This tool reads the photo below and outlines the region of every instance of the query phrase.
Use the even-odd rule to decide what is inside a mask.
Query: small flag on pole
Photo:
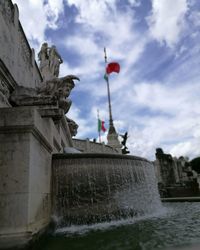
[[[97,123],[98,127],[99,141],[101,144],[101,131],[106,132],[106,130],[105,125],[104,127],[105,122],[99,118],[99,110],[97,110],[97,119],[98,125]]]
[[[99,119],[98,120],[98,132],[102,131],[105,132],[106,132],[106,130],[105,125],[104,127],[105,122]]]
[[[114,72],[119,73],[120,71],[120,67],[119,63],[115,62],[112,62],[108,64],[106,68],[106,74],[109,74]]]
[[[108,76],[105,72],[104,77],[104,78],[108,83]]]

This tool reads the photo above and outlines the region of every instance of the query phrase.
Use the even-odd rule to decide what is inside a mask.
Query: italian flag
[[[114,73],[119,73],[120,71],[120,67],[119,63],[115,62],[113,62],[109,63],[106,67],[106,71],[104,75],[104,79],[105,79],[107,83],[108,81],[108,77],[111,73],[116,72]]]
[[[102,131],[105,132],[106,130],[106,129],[104,125],[105,122],[99,119],[98,120],[98,132]]]
[[[108,74],[108,75],[114,72],[117,73],[121,72],[120,71],[120,67],[119,63],[115,62],[112,62],[108,64],[106,68],[106,74]]]

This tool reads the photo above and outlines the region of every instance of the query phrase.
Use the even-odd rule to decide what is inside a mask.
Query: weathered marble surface
[[[75,136],[76,136],[76,135],[78,131],[77,131],[79,126],[78,125],[76,122],[71,119],[67,118],[67,120],[70,132],[72,137]]]
[[[75,85],[74,80],[79,80],[79,78],[75,76],[71,75],[67,75],[67,76],[59,78],[53,78],[44,82],[43,82],[41,87],[37,89],[37,92],[39,97],[41,96],[43,97],[50,96],[57,100],[58,102],[59,107],[63,109],[65,113],[66,114],[69,110],[71,106],[72,102],[69,98],[71,91],[74,87]]]
[[[35,54],[34,50],[30,48],[22,27],[19,21],[19,15],[18,8],[16,4],[13,5],[10,0],[1,0],[0,3],[0,58],[4,63],[7,69],[9,69],[10,73],[13,77],[17,83],[19,85],[27,87],[32,87],[38,86],[42,80],[39,70],[35,61]]]
[[[35,60],[35,52],[30,47],[19,20],[19,14],[17,5],[13,4],[11,0],[1,0],[0,3],[0,81],[0,107],[8,107],[12,105],[16,106],[47,105],[51,98],[51,100],[54,105],[56,100],[59,107],[63,109],[66,114],[69,110],[72,102],[69,97],[71,91],[74,86],[74,80],[80,80],[75,76],[69,75],[59,78],[59,71],[60,65],[63,61],[56,48],[54,45],[49,48],[47,43],[44,43],[38,55],[40,63],[40,71]],[[44,103],[40,102],[44,99]]]
[[[79,80],[76,76],[70,75],[60,78],[55,78],[42,83],[44,84],[40,88],[34,89],[36,88],[29,88],[21,86],[16,86],[14,90],[10,95],[8,99],[13,106],[27,106],[56,105],[63,110],[65,114],[69,111],[70,107],[71,107],[72,101],[68,98],[71,92],[75,85],[73,80]]]
[[[44,82],[52,79],[59,76],[59,74],[60,64],[64,62],[63,61],[55,46],[54,45],[49,48],[47,43],[43,43],[40,51],[38,54],[38,58],[40,62],[40,69],[43,79]]]
[[[63,112],[61,114],[58,108],[55,107],[54,114],[59,113],[60,117],[56,124],[48,113],[48,109],[40,109],[37,107],[13,107],[9,108],[2,108],[0,114],[0,204],[0,246],[12,244],[15,245],[20,240],[22,244],[27,241],[37,232],[47,226],[50,220],[51,212],[51,169],[52,153],[62,152],[65,147],[73,146],[66,118]]]
[[[0,248],[4,247],[22,245],[31,239],[33,235],[44,229],[50,221],[51,211],[51,175],[52,153],[62,153],[65,147],[73,147],[72,134],[75,134],[75,126],[69,127],[67,119],[65,115],[68,111],[72,103],[69,96],[75,85],[73,80],[79,80],[76,76],[70,75],[59,78],[59,69],[62,59],[54,45],[47,50],[48,58],[48,62],[44,62],[45,54],[40,52],[40,71],[35,61],[35,52],[30,47],[20,23],[17,5],[13,4],[11,0],[0,0],[0,114]]]

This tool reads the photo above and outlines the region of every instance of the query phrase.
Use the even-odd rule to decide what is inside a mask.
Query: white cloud
[[[65,39],[62,41],[62,45],[66,46],[68,49],[76,51],[81,56],[80,60],[81,60],[80,64],[72,68],[68,65],[63,65],[63,69],[70,69],[72,73],[80,76],[84,82],[87,81],[87,85],[85,84],[81,88],[92,93],[96,97],[105,96],[106,92],[106,88],[104,88],[105,82],[103,78],[105,69],[103,48],[106,46],[107,50],[108,61],[118,61],[124,63],[120,74],[111,83],[112,93],[116,92],[129,83],[126,79],[128,74],[133,74],[133,66],[140,57],[149,39],[147,34],[141,36],[134,27],[136,21],[134,16],[134,12],[129,11],[127,12],[119,12],[116,7],[116,0],[108,1],[103,0],[99,1],[88,0],[86,1],[68,0],[67,3],[71,5],[75,5],[79,12],[76,18],[76,23],[81,23],[81,29],[78,29],[73,36],[67,35]],[[139,4],[139,1],[130,1],[134,4]],[[98,88],[97,86],[103,86],[102,88]],[[62,69],[62,74],[65,72]]]
[[[199,105],[198,96],[200,94],[199,87],[199,83],[190,83],[184,86],[180,85],[175,85],[157,84],[159,83],[152,84],[148,84],[144,83],[142,84],[134,85],[134,89],[135,95],[134,101],[138,104],[143,105],[148,107],[152,110],[174,115],[179,114],[182,112],[187,113],[192,113],[196,112],[196,114],[200,114],[198,106]],[[128,93],[131,94],[131,92]]]
[[[162,42],[166,42],[166,43],[169,47],[173,47],[179,40],[183,30],[184,29],[185,19],[184,17],[187,12],[188,8],[188,5],[187,0],[161,0],[163,1],[157,0],[152,0],[152,12],[151,16],[147,19],[152,37],[162,43]]]
[[[86,40],[88,38],[94,42],[99,46],[98,35],[99,35],[101,40],[101,44],[104,43],[102,50],[103,52],[103,47],[107,47],[111,51],[107,58],[111,60],[110,56],[112,55],[116,58],[120,59],[125,57],[124,52],[130,49],[134,44],[134,42],[138,37],[136,30],[133,33],[133,28],[135,21],[133,12],[120,12],[116,7],[116,0],[107,1],[105,0],[100,1],[94,0],[80,1],[82,0],[68,0],[67,3],[75,5],[79,12],[77,16],[76,21],[84,25],[84,28],[81,33],[80,29],[75,35],[81,37],[81,43],[79,43],[79,48],[84,45],[82,41],[83,36]]]
[[[137,7],[141,5],[141,0],[129,0],[130,5],[134,7]]]
[[[88,126],[89,123],[87,119],[85,118],[87,117],[81,117],[81,112],[79,108],[78,109],[74,103],[70,109],[71,110],[67,113],[67,117],[73,120],[79,125],[78,130],[78,136],[79,138],[83,138],[85,139],[89,133],[90,133],[92,129],[92,125]]]
[[[190,15],[189,18],[193,23],[195,26],[199,27],[200,25],[200,11],[195,11],[197,10],[193,11]]]
[[[43,5],[44,1],[42,0],[12,0],[14,1],[12,2],[17,4],[19,9],[19,18],[21,22],[26,35],[32,47],[33,47],[38,51],[40,45],[47,39],[45,36],[45,31],[47,28],[51,28],[56,29],[57,27],[57,23],[59,15],[63,10],[63,4],[62,0],[49,0],[47,4]]]
[[[156,147],[163,146],[166,152],[176,152],[172,147],[179,148],[181,153],[184,151],[180,149],[179,142],[185,140],[186,135],[191,146],[191,141],[195,140],[194,135],[198,130],[197,122],[196,118],[199,114],[199,106],[198,95],[199,83],[194,83],[181,86],[177,84],[179,74],[176,68],[167,78],[172,80],[174,76],[176,81],[171,81],[174,84],[167,84],[163,82],[151,83],[138,83],[134,82],[134,65],[139,59],[149,40],[148,33],[142,35],[133,29],[135,22],[133,14],[127,13],[117,13],[115,6],[115,1],[112,1],[109,9],[106,1],[97,2],[95,1],[67,1],[72,4],[75,4],[79,11],[76,21],[84,25],[82,32],[78,31],[75,36],[66,38],[65,43],[70,48],[75,50],[87,60],[83,60],[81,65],[75,68],[76,72],[80,72],[84,76],[89,76],[87,84],[83,83],[80,87],[80,89],[90,92],[96,100],[107,95],[105,83],[96,82],[100,71],[103,54],[103,48],[100,48],[95,36],[98,31],[107,39],[108,49],[107,47],[108,56],[113,55],[124,63],[122,69],[119,75],[112,75],[110,82],[112,93],[113,112],[115,120],[115,125],[118,131],[123,131],[128,128],[130,136],[128,141],[128,145],[132,153],[153,159]],[[170,0],[161,2],[153,1],[153,12],[151,18],[151,34],[160,41],[165,41],[169,46],[173,46],[179,39],[184,25],[183,18],[187,10],[187,5],[186,1],[175,1]],[[146,109],[155,115],[150,115],[136,114],[141,109]],[[188,63],[184,62],[177,68],[186,72],[185,68]],[[197,145],[195,143],[188,152],[185,148],[184,153],[198,152],[193,148]],[[96,105],[90,110],[94,113]],[[108,107],[103,107],[99,104],[102,110]],[[84,36],[84,44],[81,38]],[[94,124],[91,117],[90,122]],[[109,59],[113,61],[114,57]],[[103,111],[104,116],[106,111]]]
[[[99,72],[100,72],[100,60],[103,59],[102,54],[103,56],[103,51],[98,47],[91,36],[86,36],[84,39],[84,43],[83,41],[82,34],[79,35],[81,36],[76,35],[78,36],[65,37],[67,38],[63,40],[63,45],[65,45],[68,49],[73,50],[78,53],[81,63],[77,66],[72,69],[72,71],[81,76],[84,75],[90,76],[90,79]]]
[[[153,159],[154,158],[155,148],[159,147],[163,147],[164,151],[172,154],[176,156],[187,155],[191,157],[200,154],[200,114],[199,107],[200,103],[199,98],[200,92],[199,87],[199,83],[194,84],[189,84],[185,86],[168,86],[156,83],[157,84],[139,84],[128,90],[130,95],[126,96],[126,101],[117,112],[121,113],[125,109],[125,105],[133,107],[134,110],[131,114],[129,109],[128,114],[124,113],[122,119],[126,120],[129,125],[129,131],[130,137],[128,143],[132,154],[139,155]],[[142,114],[143,109],[148,109],[148,114]],[[141,109],[140,115],[137,113],[138,109]]]
[[[123,133],[127,130],[129,134],[127,145],[132,154],[142,156],[154,160],[155,149],[158,147],[162,147],[166,153],[170,153],[175,156],[185,155],[193,157],[200,153],[199,147],[200,137],[200,122],[199,99],[198,94],[199,84],[193,84],[171,88],[173,87],[169,85],[164,87],[161,83],[150,84],[136,84],[127,90],[122,90],[118,96],[112,95],[114,125],[119,133]],[[99,105],[91,107],[91,114],[83,119],[79,110],[79,112],[72,110],[75,119],[80,125],[80,130],[77,136],[82,138],[87,137],[87,132],[96,131],[96,111],[98,107],[100,110],[101,118],[106,120],[108,116],[107,107],[107,103],[102,103]],[[138,109],[144,109],[149,109],[148,114],[138,113]],[[106,142],[106,133],[101,137]],[[108,120],[106,125],[108,126]]]
[[[100,1],[96,0],[84,0],[86,1],[78,0],[66,0],[69,5],[75,5],[79,11],[79,15],[77,17],[77,22],[82,23],[86,23],[90,25],[92,28],[92,26],[98,28],[102,23],[104,19],[109,17],[110,16],[110,12],[108,6],[113,10],[111,11],[115,11],[115,4],[116,0],[110,0],[109,2],[104,0]]]
[[[47,17],[48,23],[47,22],[48,27],[53,28],[51,29],[56,29],[58,28],[58,24],[57,22],[60,14],[62,14],[64,10],[63,0],[48,0],[48,3],[44,5],[44,9],[46,17]]]
[[[38,41],[40,43],[45,40],[44,39],[44,34],[46,26],[47,20],[46,22],[46,17],[43,11],[43,5],[42,1],[37,0],[37,1],[32,0],[32,1],[15,0],[12,2],[17,3],[19,10],[19,18],[22,24],[22,26],[29,41],[34,40]],[[38,24],[38,19],[40,20]],[[31,14],[31,19],[30,16],[30,12]]]
[[[194,157],[200,154],[200,135],[196,135],[200,129],[200,119],[196,119],[193,117],[181,116],[171,118],[161,117],[154,117],[149,116],[145,117],[135,117],[141,122],[141,126],[134,125],[130,126],[129,131],[130,137],[128,141],[128,145],[130,150],[132,154],[150,158],[150,159],[154,159],[155,149],[159,147],[162,147],[166,153],[170,153],[174,156],[186,156]]]
[[[103,78],[105,65],[103,49],[106,45],[109,62],[113,60],[121,62],[121,74],[114,74],[110,77],[111,97],[113,108],[114,123],[119,133],[128,130],[130,136],[127,143],[131,153],[153,159],[156,147],[163,147],[164,151],[178,156],[182,154],[191,156],[200,153],[199,147],[200,137],[200,123],[199,98],[200,94],[199,61],[196,55],[200,52],[197,44],[191,49],[184,43],[179,46],[175,46],[180,40],[185,27],[185,15],[188,10],[188,2],[184,0],[152,0],[152,13],[148,20],[149,24],[149,30],[139,32],[137,28],[138,23],[135,17],[135,11],[130,8],[123,12],[116,8],[116,0],[104,0],[100,1],[94,0],[64,0],[70,5],[74,5],[78,11],[76,18],[76,28],[71,34],[69,26],[65,38],[57,46],[66,47],[66,51],[70,50],[79,56],[80,60],[74,67],[73,58],[68,58],[61,66],[61,75],[74,74],[81,78],[74,91],[82,94],[87,107],[88,113],[83,113],[82,108],[77,106],[75,98],[68,116],[76,121],[79,125],[77,137],[84,138],[94,136],[96,129],[96,109],[99,108],[101,112],[101,118],[105,120],[108,126],[107,93],[106,84]],[[14,0],[19,4],[21,21],[30,42],[35,39],[39,44],[51,37],[45,37],[45,32],[47,28],[53,29],[58,28],[59,15],[63,13],[63,0],[49,0],[49,4],[44,7],[41,0]],[[170,70],[166,70],[164,80],[140,82],[136,75],[139,65],[141,72],[145,75],[148,71],[155,72],[162,70],[159,65],[164,65],[169,56],[164,53],[153,65],[142,64],[146,58],[141,58],[148,42],[153,38],[174,48],[173,53],[178,56],[174,60]],[[128,0],[132,6],[136,7],[143,1]],[[193,24],[198,26],[198,12],[192,20]],[[153,56],[149,50],[145,55]],[[101,137],[105,140],[106,134]],[[33,17],[29,18],[30,12]]]
[[[190,156],[189,158],[191,159],[195,157],[200,154],[200,149],[199,151],[200,145],[200,137],[196,138],[193,138],[187,141],[178,143],[171,148],[169,152],[171,154],[174,156],[180,157],[181,156]]]

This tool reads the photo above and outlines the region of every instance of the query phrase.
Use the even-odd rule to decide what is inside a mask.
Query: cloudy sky
[[[194,0],[25,0],[12,0],[19,5],[20,19],[30,44],[38,52],[42,42],[47,41],[50,45],[55,44],[64,61],[61,67],[61,75],[76,74],[81,80],[71,94],[73,104],[68,116],[76,121],[79,125],[79,131],[76,138],[97,138],[97,109],[99,109],[101,118],[106,121],[104,126],[108,127],[108,109],[106,83],[103,77],[105,68],[103,48],[107,47],[108,62],[117,61],[121,66],[121,72],[117,74],[113,73],[110,77],[114,124],[119,134],[129,131],[128,146],[132,154],[154,159],[155,149],[161,146],[166,153],[170,153],[174,156],[186,155],[192,158],[200,154],[200,0]],[[102,138],[106,139],[106,133]]]

